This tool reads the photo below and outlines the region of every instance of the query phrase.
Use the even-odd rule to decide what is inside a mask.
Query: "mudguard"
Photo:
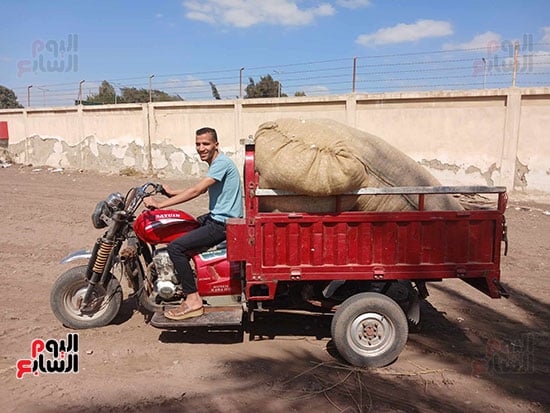
[[[90,250],[87,250],[83,249],[81,250],[75,251],[71,253],[65,257],[59,262],[62,264],[66,264],[76,260],[83,259],[88,260],[90,259],[92,254]]]

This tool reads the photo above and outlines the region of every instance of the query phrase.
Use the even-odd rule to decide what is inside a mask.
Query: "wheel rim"
[[[394,324],[387,318],[381,314],[369,312],[361,314],[353,320],[349,328],[350,340],[351,345],[357,353],[372,357],[382,354],[395,341],[396,333]]]
[[[101,317],[107,309],[108,304],[110,300],[107,296],[99,302],[93,305],[90,312],[83,313],[80,308],[80,304],[84,298],[88,285],[85,281],[79,283],[75,283],[72,287],[66,291],[63,297],[63,305],[69,315],[74,318],[92,320]],[[95,291],[92,295],[92,301],[98,299],[98,295]]]

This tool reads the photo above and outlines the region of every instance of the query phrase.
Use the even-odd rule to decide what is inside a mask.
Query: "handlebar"
[[[161,194],[169,197],[169,195],[161,184],[148,182],[139,187],[137,187],[130,189],[126,196],[125,201],[125,209],[128,214],[134,214],[134,213],[142,202],[146,197],[153,196],[157,194]]]

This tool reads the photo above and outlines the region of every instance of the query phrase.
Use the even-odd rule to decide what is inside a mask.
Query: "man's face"
[[[214,139],[210,133],[206,133],[204,134],[196,136],[196,148],[197,152],[200,156],[201,160],[211,164],[217,154],[218,143],[214,141]]]

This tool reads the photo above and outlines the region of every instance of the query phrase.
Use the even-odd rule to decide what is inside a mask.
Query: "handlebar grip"
[[[157,184],[156,187],[157,192],[167,197],[170,197],[170,195],[169,195],[161,184]]]

